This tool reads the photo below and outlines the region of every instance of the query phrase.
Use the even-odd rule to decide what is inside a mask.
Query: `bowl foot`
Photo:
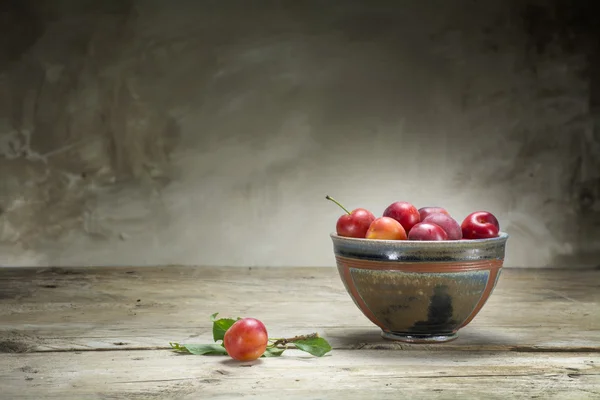
[[[457,332],[445,334],[416,334],[408,333],[392,332],[388,332],[382,331],[381,334],[382,337],[389,340],[405,342],[410,343],[422,343],[424,344],[449,342],[455,340],[458,336]]]

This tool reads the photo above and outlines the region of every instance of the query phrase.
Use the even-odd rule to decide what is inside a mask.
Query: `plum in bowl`
[[[409,240],[374,240],[341,236],[336,233],[330,234],[339,275],[348,293],[361,312],[382,331],[382,336],[387,339],[417,343],[433,343],[446,342],[457,338],[458,331],[471,322],[480,311],[494,290],[502,269],[508,235],[501,231],[496,237],[470,240],[413,241]]]

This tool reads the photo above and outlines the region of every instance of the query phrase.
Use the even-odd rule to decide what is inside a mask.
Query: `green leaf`
[[[196,355],[226,355],[228,354],[226,350],[222,345],[218,344],[188,344],[170,343],[171,347],[176,351],[185,352]]]
[[[219,341],[224,339],[225,332],[237,321],[235,319],[227,318],[222,318],[220,319],[214,320],[213,325],[213,337],[215,342]]]
[[[286,350],[283,348],[269,347],[268,346],[262,356],[263,357],[277,357],[282,355],[282,353]]]
[[[224,334],[236,321],[242,319],[239,317],[235,319],[231,318],[221,318],[217,319],[217,315],[220,313],[215,313],[210,316],[210,318],[213,323],[213,338],[215,342],[219,341],[224,339]]]
[[[173,342],[169,342],[170,346],[175,350],[185,352],[187,352],[187,350],[178,343]]]
[[[292,342],[298,349],[309,353],[315,356],[320,357],[332,350],[330,344],[324,339],[320,337],[303,340],[299,340]]]

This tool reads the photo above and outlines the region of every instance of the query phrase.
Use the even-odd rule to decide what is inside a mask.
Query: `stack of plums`
[[[441,207],[424,207],[417,209],[413,204],[403,201],[397,201],[389,205],[384,211],[382,217],[376,218],[373,213],[363,208],[357,208],[350,212],[338,202],[329,196],[325,196],[342,208],[346,213],[337,219],[336,231],[339,236],[357,238],[387,240],[417,240],[426,241],[459,240],[463,239],[470,240],[498,237],[500,229],[498,220],[492,213],[485,211],[476,211],[471,213],[459,224],[450,214],[447,210]]]

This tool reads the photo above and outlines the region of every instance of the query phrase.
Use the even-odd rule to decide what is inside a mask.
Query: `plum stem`
[[[352,213],[349,211],[342,205],[337,201],[328,195],[326,195],[326,199],[331,201],[338,205],[341,208],[349,215]]]
[[[318,333],[312,333],[312,334],[296,336],[291,338],[273,339],[270,340],[275,340],[272,346],[275,347],[282,345],[283,346],[289,343],[293,343],[293,342],[301,340],[305,340],[319,337]]]

